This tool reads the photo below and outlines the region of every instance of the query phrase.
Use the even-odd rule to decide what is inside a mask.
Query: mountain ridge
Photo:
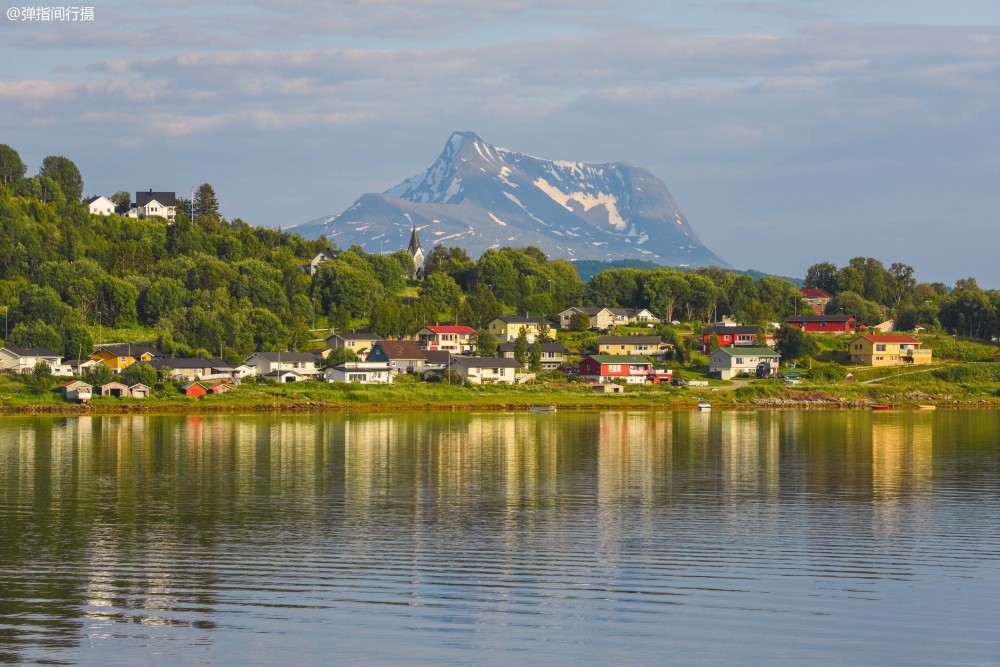
[[[380,194],[366,193],[344,212],[287,228],[306,237],[325,235],[341,247],[358,243],[370,252],[387,247],[405,247],[411,228],[416,226],[426,247],[442,243],[461,246],[474,255],[505,245],[536,245],[552,257],[609,261],[632,258],[673,265],[729,265],[703,245],[662,182],[645,169],[623,162],[595,163],[549,160],[489,144],[472,132],[454,132],[431,167]]]

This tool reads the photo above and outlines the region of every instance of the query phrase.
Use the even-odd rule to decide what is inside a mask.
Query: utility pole
[[[8,336],[8,311],[9,307],[5,305],[4,307],[5,311],[5,330],[4,339],[5,343],[6,343]]]

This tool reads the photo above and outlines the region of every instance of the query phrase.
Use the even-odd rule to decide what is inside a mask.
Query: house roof
[[[720,352],[724,353],[730,356],[752,356],[781,357],[778,353],[771,349],[766,347],[725,347],[717,349],[713,354]]]
[[[272,371],[264,375],[264,377],[277,377],[290,375],[294,375],[297,377],[302,377],[300,374],[292,370],[286,369],[287,370],[276,371]]]
[[[246,361],[256,356],[268,361],[277,363],[280,362],[317,362],[317,358],[315,354],[306,352],[257,352],[249,356]]]
[[[833,297],[831,294],[820,288],[810,287],[804,287],[799,290],[803,297],[808,299],[825,298],[829,299]]]
[[[426,360],[431,364],[447,364],[451,356],[451,352],[447,350],[441,350],[431,351],[429,350],[424,352]]]
[[[540,348],[543,353],[558,353],[567,354],[568,350],[561,342],[540,342],[539,344]],[[512,353],[515,349],[515,343],[501,343],[498,347],[498,351],[502,353]]]
[[[384,339],[379,334],[375,333],[355,332],[349,333],[334,333],[328,336],[326,340],[330,340],[332,338],[337,338],[344,341],[353,340],[360,340],[364,341],[371,340],[379,341]]]
[[[104,199],[110,202],[112,201],[103,195],[97,195],[99,196],[94,196],[87,199],[85,201],[86,204],[89,205],[95,202],[100,199]]]
[[[412,255],[416,253],[416,251],[421,249],[420,241],[419,240],[416,227],[414,225],[412,228],[411,237],[408,246],[408,252]]]
[[[176,206],[176,196],[174,192],[155,192],[151,190],[145,192],[137,192],[135,202],[137,207],[145,206],[149,203],[154,200],[164,206]]]
[[[427,330],[435,334],[467,334],[471,335],[477,333],[476,329],[465,325],[435,325],[431,326],[425,326],[419,331]]]
[[[701,335],[712,335],[710,334],[725,335],[745,335],[750,334],[755,335],[760,332],[759,327],[753,326],[736,326],[715,325],[708,327],[701,328]]]
[[[561,312],[560,315],[564,314],[564,313],[573,311],[583,313],[589,316],[593,316],[603,311],[608,310],[610,313],[610,310],[603,307],[578,307],[574,306],[567,309]]]
[[[149,365],[158,370],[167,367],[176,370],[210,368],[221,371],[230,372],[236,370],[230,364],[221,359],[214,358],[210,359],[198,358],[158,358],[151,361]]]
[[[866,334],[854,339],[863,338],[875,343],[896,343],[917,344],[921,344],[921,341],[910,335],[896,334],[888,334],[884,335],[878,334]]]
[[[540,317],[525,316],[516,314],[505,314],[497,317],[496,319],[509,324],[534,324],[539,325],[543,322],[551,326],[553,324],[544,318]]]
[[[114,356],[132,356],[133,358],[148,354],[153,357],[162,357],[165,355],[146,343],[119,343],[117,344],[109,344],[96,347],[95,353],[103,350],[108,352]]]
[[[632,355],[591,355],[586,359],[591,359],[596,361],[601,364],[638,364],[651,365],[651,362],[642,356]]]
[[[63,388],[83,387],[87,387],[92,389],[92,386],[87,383],[80,380],[71,380],[60,386]]]
[[[455,364],[468,368],[522,368],[525,366],[515,359],[492,357],[484,357],[454,356],[452,359]]]
[[[427,360],[426,352],[421,349],[416,341],[388,341],[384,340],[376,343],[375,347],[381,348],[386,357],[391,360],[417,360],[415,359]]]
[[[129,387],[129,389],[133,391],[137,389],[144,389],[148,390],[152,389],[148,386],[144,384],[140,383],[136,383]]]
[[[201,386],[202,388],[207,390],[207,387],[202,383],[198,381],[193,381],[186,384],[181,388],[186,391],[190,388],[196,385]]]
[[[784,322],[846,322],[855,320],[854,316],[843,314],[831,314],[827,315],[794,315],[786,318]]]
[[[47,348],[31,348],[5,347],[3,349],[18,357],[54,357],[61,358],[61,356]]]
[[[662,339],[658,336],[600,336],[598,339],[598,345],[614,345],[629,344],[634,345],[638,344],[645,345],[656,345],[663,344]]]

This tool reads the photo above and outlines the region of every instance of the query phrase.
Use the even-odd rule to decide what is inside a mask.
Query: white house
[[[768,374],[777,372],[780,358],[778,353],[766,347],[721,347],[710,355],[709,373],[718,373],[721,379],[727,380],[740,373],[744,372],[754,375],[759,364],[766,364]]]
[[[116,205],[109,199],[102,195],[101,196],[93,197],[87,200],[86,201],[90,213],[97,215],[110,215],[115,213],[116,209]]]
[[[516,380],[516,370],[522,369],[523,365],[515,359],[461,356],[453,356],[451,362],[451,369],[473,384],[488,384],[495,383],[514,384]]]
[[[332,383],[350,383],[354,382],[364,384],[392,384],[393,373],[388,363],[370,362],[346,362],[323,370],[323,380]]]
[[[237,370],[228,363],[221,359],[185,358],[156,358],[149,363],[159,372],[165,368],[169,368],[174,379],[182,379],[190,381],[235,380]]]
[[[0,349],[0,370],[21,374],[32,373],[35,369],[37,363],[44,360],[53,370],[63,365],[61,356],[45,348],[25,348],[5,347]]]
[[[316,355],[311,353],[293,352],[256,352],[245,360],[245,365],[256,368],[258,376],[265,376],[278,371],[290,371],[306,379],[311,379],[319,374]]]
[[[541,353],[542,371],[547,371],[557,369],[564,363],[565,357],[568,353],[568,349],[560,342],[543,342],[539,344]],[[498,356],[505,358],[515,359],[515,343],[503,343],[498,346]],[[529,354],[532,347],[529,346]]]
[[[176,196],[174,192],[155,192],[151,190],[147,192],[137,192],[133,209],[137,218],[160,217],[170,222],[174,222],[176,215]]]

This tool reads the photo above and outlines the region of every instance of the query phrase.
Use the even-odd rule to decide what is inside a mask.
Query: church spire
[[[412,228],[410,241],[407,250],[413,259],[415,268],[414,278],[422,278],[424,266],[424,253],[421,246],[415,225]]]

